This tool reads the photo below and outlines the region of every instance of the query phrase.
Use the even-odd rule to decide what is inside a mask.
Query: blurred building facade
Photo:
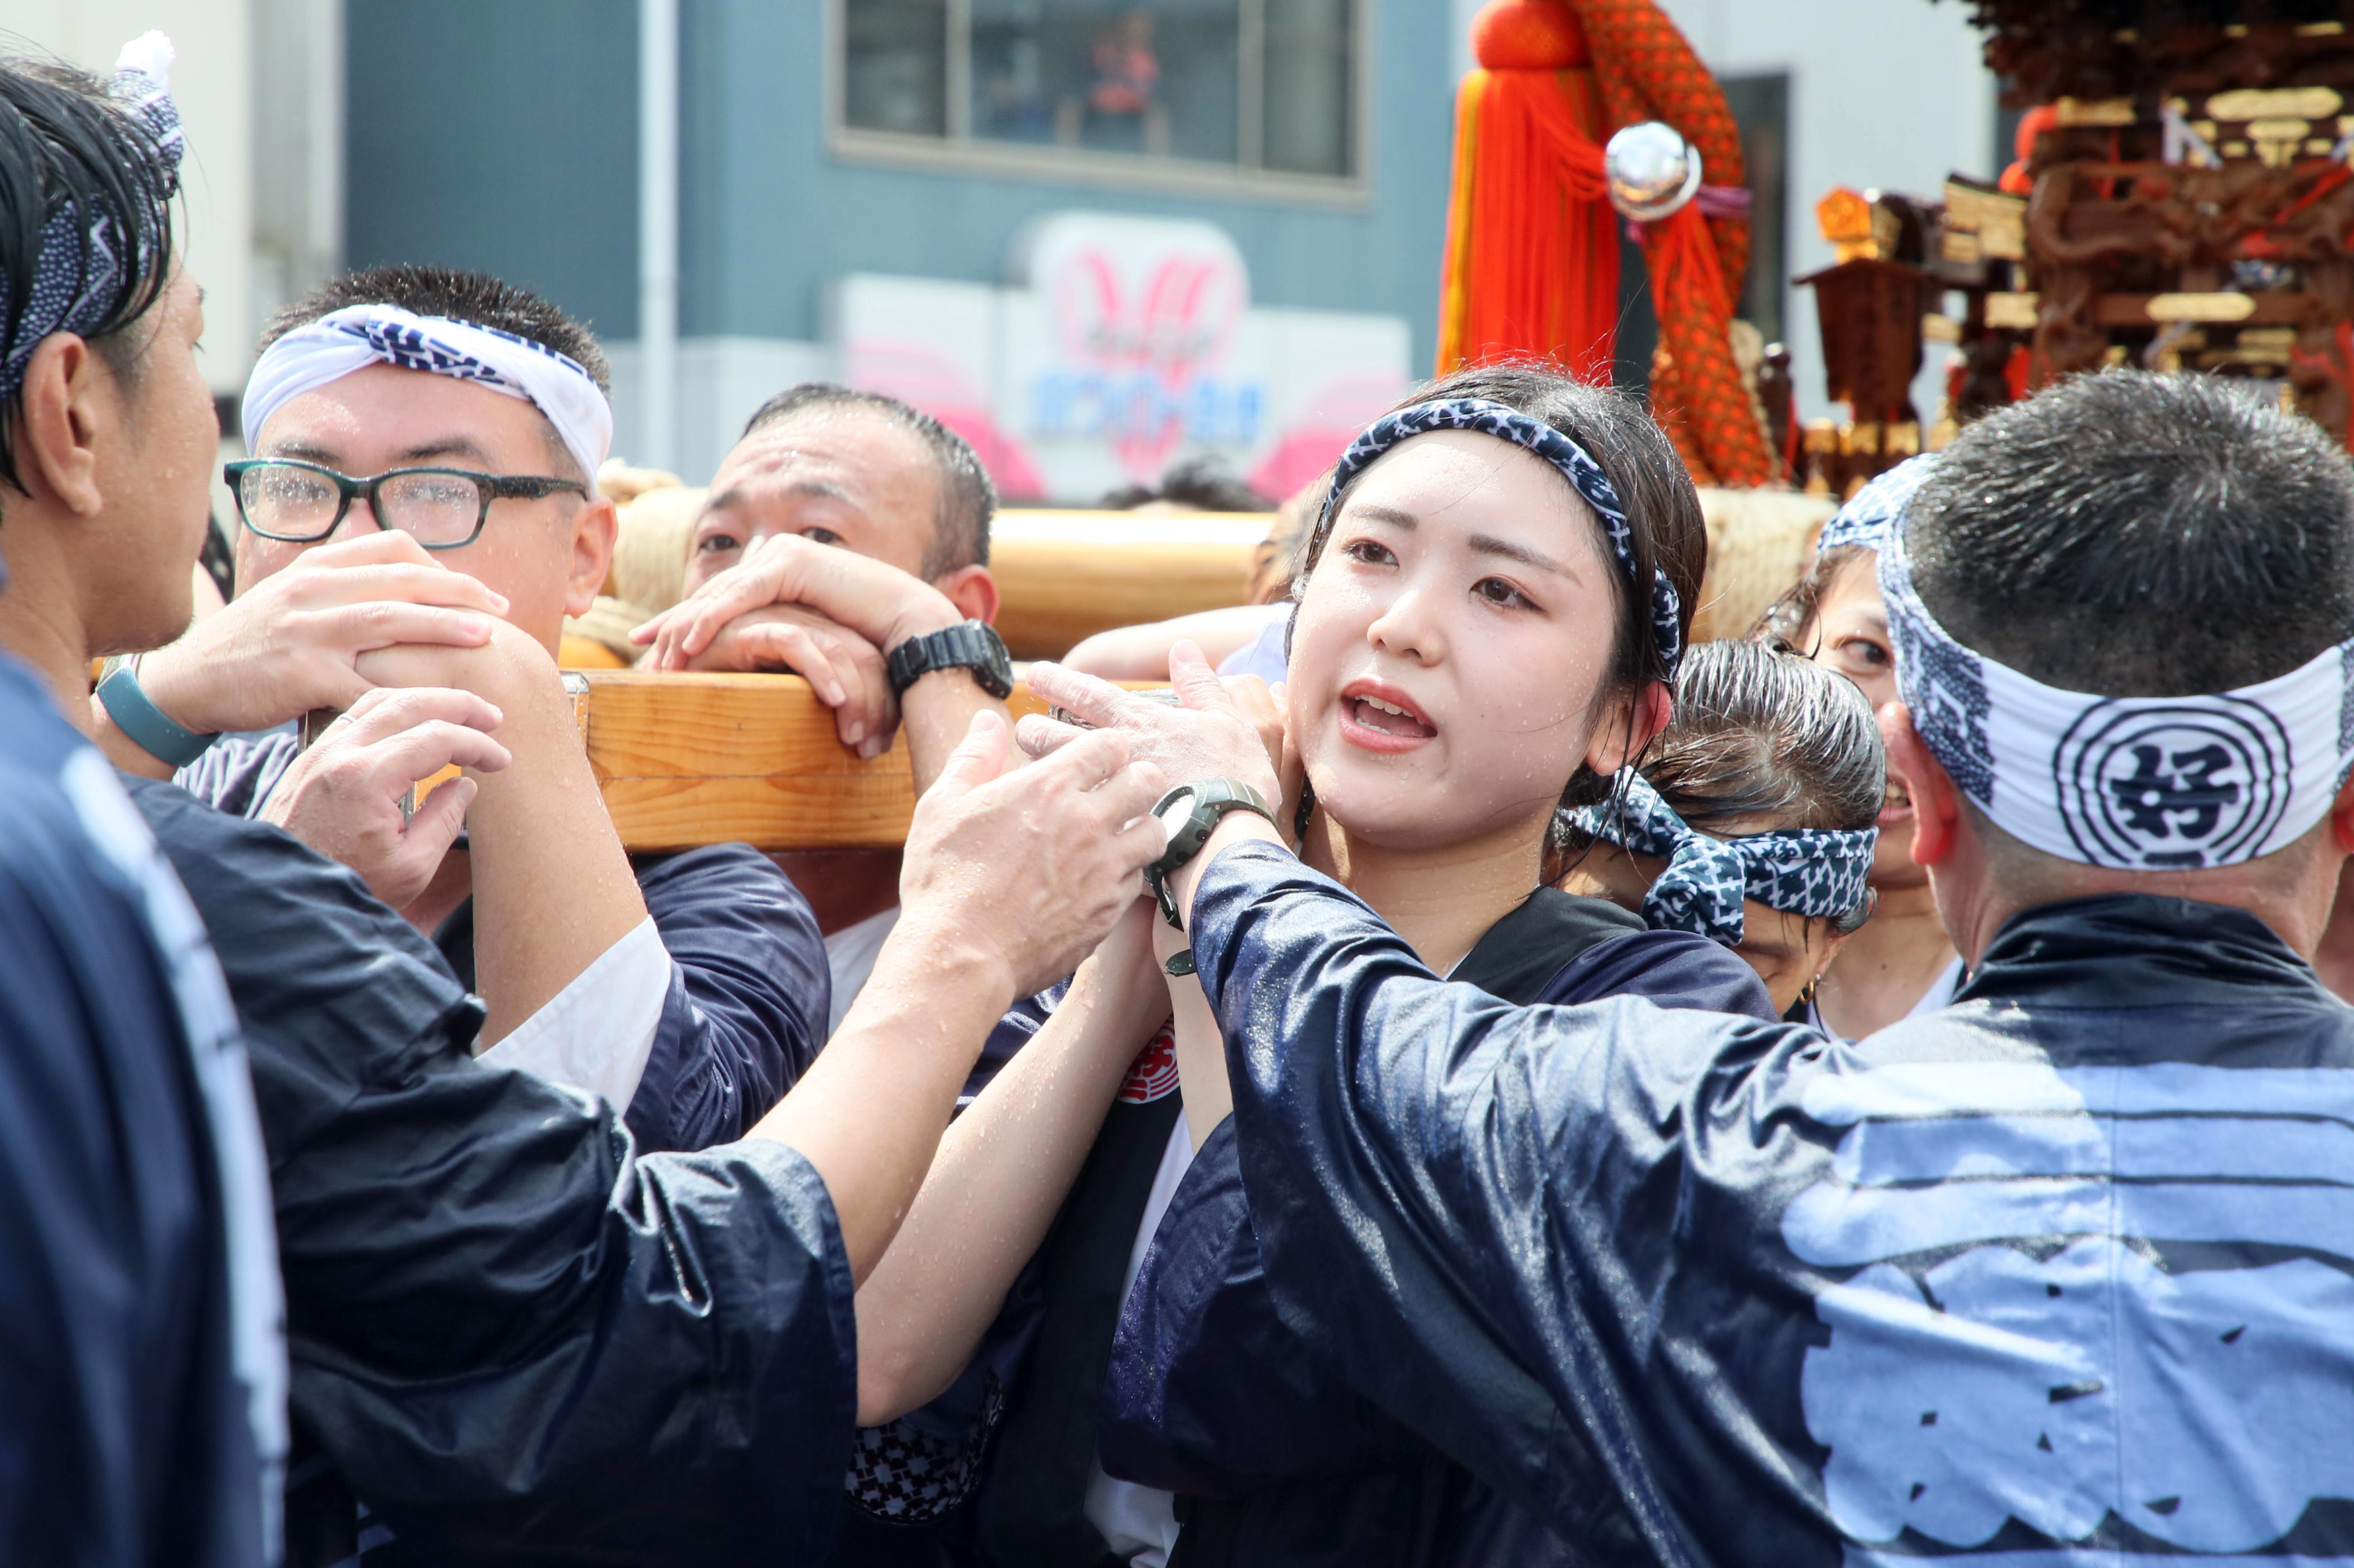
[[[1080,501],[1202,450],[1279,486],[1326,432],[1349,429],[1400,390],[1431,354],[1447,164],[1447,13],[1388,0],[684,0],[679,7],[677,388],[670,432],[647,429],[637,245],[639,6],[633,0],[347,0],[346,260],[427,259],[478,265],[539,287],[591,321],[614,351],[619,450],[703,475],[761,398],[794,379],[822,374],[907,395],[971,436],[1011,495]],[[374,72],[368,61],[421,59],[432,69]]]
[[[753,407],[792,380],[826,375],[903,393],[971,435],[1012,494],[1077,502],[1204,450],[1277,493],[1329,460],[1341,436],[1430,366],[1457,78],[1469,66],[1468,0],[657,0],[675,18],[675,287],[666,429],[652,429],[642,330],[641,23],[652,0],[0,0],[0,31],[97,69],[134,32],[161,26],[180,46],[175,85],[190,127],[190,261],[209,289],[207,373],[233,396],[266,314],[341,266],[414,260],[487,269],[540,291],[592,324],[613,353],[620,452],[703,478]],[[1823,413],[1812,299],[1787,281],[1829,261],[1811,206],[1832,184],[1935,192],[1947,172],[1997,169],[1995,94],[1962,5],[1907,0],[1664,0],[1725,86],[1744,130],[1757,200],[1755,259],[1741,313],[1793,348],[1805,412]],[[1638,267],[1628,269],[1620,376],[1641,380],[1652,330]]]

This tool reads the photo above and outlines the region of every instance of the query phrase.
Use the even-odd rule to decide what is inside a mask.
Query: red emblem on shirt
[[[1172,1024],[1164,1024],[1136,1057],[1118,1097],[1123,1102],[1136,1104],[1151,1103],[1179,1088],[1178,1065]]]

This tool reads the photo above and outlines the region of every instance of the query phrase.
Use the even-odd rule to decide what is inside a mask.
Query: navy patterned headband
[[[21,311],[12,311],[5,281],[0,281],[0,333],[13,315],[16,327],[0,349],[0,398],[13,397],[21,386],[33,354],[44,338],[60,332],[86,335],[103,323],[127,282],[146,275],[164,238],[160,233],[122,233],[117,221],[70,203],[46,219],[31,286]],[[167,89],[173,48],[161,34],[149,32],[125,47],[107,89],[122,113],[139,123],[159,157],[159,166],[147,173],[166,199],[175,188],[185,143],[179,114]]]
[[[1682,652],[1678,594],[1663,572],[1654,568],[1648,585],[1641,580],[1630,526],[1616,487],[1590,454],[1574,440],[1538,419],[1488,398],[1457,398],[1424,402],[1382,417],[1352,440],[1335,469],[1324,512],[1328,523],[1344,488],[1383,454],[1408,438],[1441,429],[1471,430],[1509,441],[1555,467],[1600,518],[1613,553],[1633,593],[1648,601],[1652,636],[1666,671],[1671,677]]]
[[[1935,461],[1935,454],[1921,454],[1885,471],[1870,481],[1824,524],[1817,546],[1819,555],[1843,546],[1858,546],[1876,552],[1882,550],[1912,498],[1931,473]]]
[[[1629,768],[1617,774],[1613,800],[1566,812],[1570,822],[1590,835],[1669,862],[1646,895],[1642,914],[1654,928],[1689,930],[1727,946],[1738,946],[1744,935],[1744,900],[1749,897],[1777,910],[1807,916],[1845,916],[1862,906],[1878,833],[1875,828],[1852,831],[1787,830],[1721,840],[1691,828],[1639,773]]]

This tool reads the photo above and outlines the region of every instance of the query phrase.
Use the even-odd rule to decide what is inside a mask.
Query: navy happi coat
[[[1182,1532],[1177,1560],[1186,1568],[1429,1568],[1433,1564],[1508,1563],[1525,1568],[1579,1560],[1539,1516],[1517,1506],[1355,1392],[1333,1370],[1303,1354],[1300,1340],[1278,1317],[1267,1285],[1242,1177],[1233,1119],[1211,1132],[1176,1192],[1123,1312],[1101,1401],[1098,1440],[1108,1473],[1178,1492]],[[1544,888],[1493,927],[1449,975],[1515,1004],[1571,1003],[1632,994],[1665,1006],[1772,1018],[1771,999],[1755,971],[1730,949],[1690,932],[1648,930],[1641,918],[1607,903]]]
[[[2354,1016],[2266,927],[2242,911],[2144,895],[2094,897],[2023,912],[2001,929],[1953,1007],[1850,1044],[1794,1026],[1663,1011],[1638,1000],[1523,1009],[1436,979],[1355,898],[1268,845],[1230,848],[1203,880],[1192,946],[1229,1038],[1242,1177],[1276,1308],[1318,1361],[1602,1563],[1871,1564],[1960,1553],[2013,1568],[2255,1554],[2354,1556]]]

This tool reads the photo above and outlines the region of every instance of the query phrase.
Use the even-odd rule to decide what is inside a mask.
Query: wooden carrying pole
[[[717,842],[743,842],[768,851],[897,847],[904,842],[915,802],[910,759],[903,732],[886,755],[865,762],[839,743],[833,715],[798,676],[720,673],[661,673],[595,670],[567,673],[591,766],[624,846],[633,852],[672,851]],[[1008,706],[1015,716],[1046,710],[1026,687],[1018,686]]]
[[[1084,638],[1102,630],[1246,602],[1254,552],[1267,537],[1272,518],[1266,514],[1078,513],[1009,510],[993,524],[990,566],[1002,596],[997,628],[1015,659],[1057,658]]]

